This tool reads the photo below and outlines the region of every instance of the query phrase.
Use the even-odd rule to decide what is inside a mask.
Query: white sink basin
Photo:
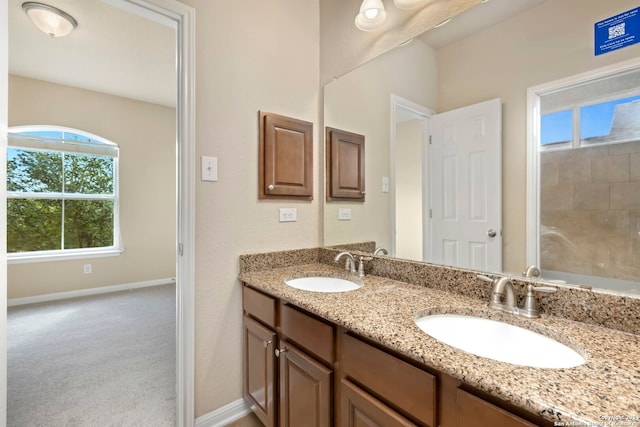
[[[586,361],[584,357],[569,347],[543,335],[506,323],[477,317],[453,314],[436,314],[417,318],[415,322],[420,329],[441,342],[473,354],[499,361],[519,365],[540,368],[570,368],[582,365]]]
[[[285,280],[286,284],[297,289],[314,292],[346,292],[355,290],[360,288],[362,285],[349,280],[333,277],[303,277],[299,278]]]

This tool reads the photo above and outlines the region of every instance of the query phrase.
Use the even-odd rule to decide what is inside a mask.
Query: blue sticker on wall
[[[599,55],[623,48],[630,45],[640,42],[640,7],[638,7],[598,22],[594,24],[595,46],[595,55]]]

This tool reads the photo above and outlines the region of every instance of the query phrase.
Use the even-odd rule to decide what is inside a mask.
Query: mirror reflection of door
[[[497,99],[435,115],[430,110],[394,95],[392,99],[393,123],[392,137],[393,179],[394,185],[392,254],[400,258],[438,263],[481,270],[500,271],[502,265],[501,212],[501,101]]]
[[[501,182],[501,102],[499,98],[436,115],[430,121],[432,139],[430,148],[431,170],[432,235],[432,262],[459,267],[488,271],[502,271],[502,254],[501,219],[502,213]]]

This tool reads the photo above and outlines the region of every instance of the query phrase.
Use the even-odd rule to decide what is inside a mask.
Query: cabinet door
[[[276,415],[276,409],[274,397],[275,387],[275,379],[274,375],[275,365],[274,349],[276,344],[276,336],[275,332],[263,326],[252,319],[245,316],[243,320],[244,338],[244,396],[253,411],[265,427],[275,427]]]
[[[279,423],[280,427],[330,427],[332,423],[332,394],[331,390],[332,378],[332,371],[283,339],[280,345],[285,351],[279,354],[279,374],[280,404]]]
[[[491,427],[495,426],[506,427],[536,427],[536,424],[531,423],[511,413],[488,402],[463,390],[457,389],[458,427],[469,427],[473,426],[482,427]]]
[[[327,200],[343,200],[365,202],[365,155],[364,148],[365,136],[337,129],[326,127],[327,161]]]
[[[259,134],[260,138],[259,159],[259,199],[284,198],[293,198],[307,200],[312,200],[313,190],[313,123],[262,111],[260,111],[260,127]]]
[[[347,380],[342,379],[340,389],[340,427],[412,427],[416,425],[388,407],[378,400]]]

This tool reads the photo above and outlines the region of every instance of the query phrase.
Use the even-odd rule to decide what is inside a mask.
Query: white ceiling
[[[175,106],[176,92],[176,36],[170,22],[153,21],[141,16],[141,9],[127,11],[112,5],[123,5],[121,0],[47,0],[43,1],[68,13],[78,21],[78,27],[68,36],[61,38],[51,38],[38,30],[23,11],[21,5],[26,0],[9,0],[9,73],[116,95],[167,106]]]
[[[50,38],[36,28],[23,11],[21,5],[24,0],[9,0],[9,71],[13,74],[111,94],[168,106],[175,106],[176,92],[175,53],[175,31],[171,24],[158,19],[152,20],[138,9],[123,10],[123,0],[43,0],[48,4],[59,8],[73,16],[78,22],[78,26],[69,36],[62,38]],[[443,27],[427,31],[420,38],[428,44],[437,49],[540,4],[547,0],[491,0],[473,7]]]

